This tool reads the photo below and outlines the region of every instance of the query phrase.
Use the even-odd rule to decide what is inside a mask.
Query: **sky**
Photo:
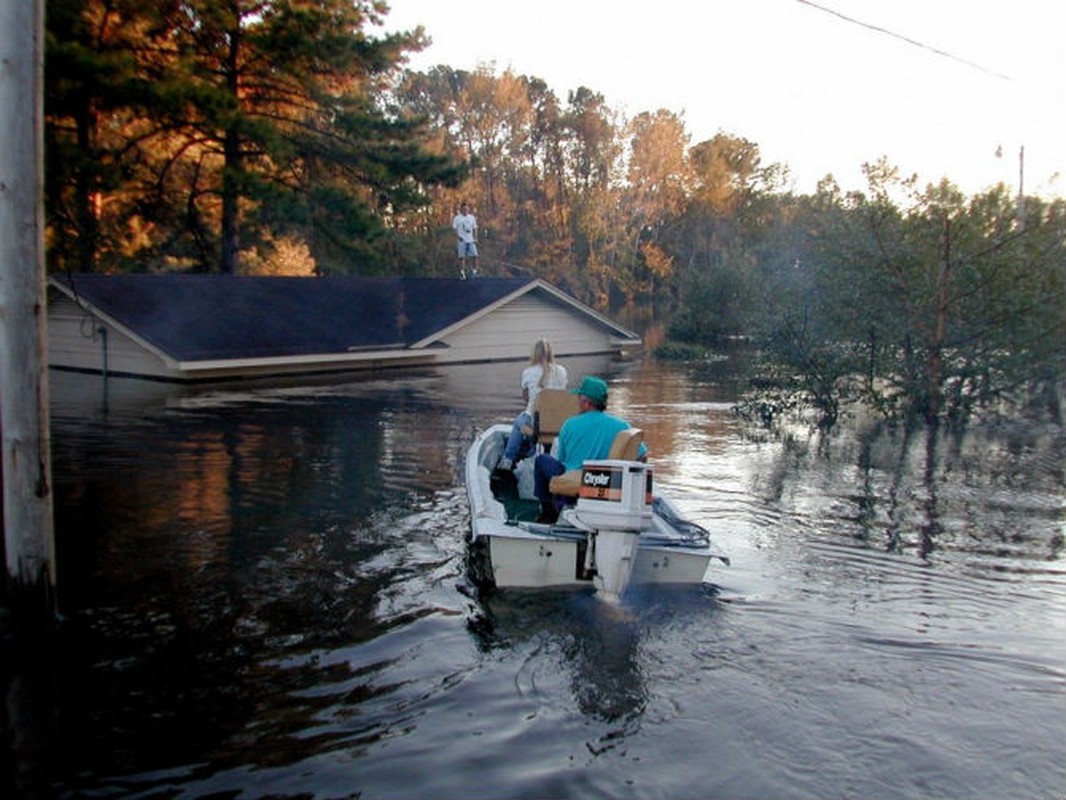
[[[664,108],[682,116],[693,145],[722,132],[757,143],[764,163],[787,164],[795,191],[814,192],[817,182],[830,172],[844,189],[865,188],[861,165],[884,156],[905,175],[916,173],[924,184],[946,177],[970,195],[1004,182],[1016,193],[1020,177],[1027,195],[1066,196],[1066,91],[1065,0],[767,0],[455,0],[390,0],[384,30],[410,30],[421,24],[433,44],[410,58],[408,67],[422,71],[439,64],[469,71],[488,64],[497,75],[506,70],[543,79],[564,105],[571,90],[585,86],[603,95],[607,104],[628,116]]]

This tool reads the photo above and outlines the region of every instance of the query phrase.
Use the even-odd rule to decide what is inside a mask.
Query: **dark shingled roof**
[[[433,335],[530,284],[532,278],[482,278],[471,280],[431,278],[317,277],[267,277],[177,274],[98,275],[94,274],[56,275],[54,279],[71,289],[82,300],[169,355],[181,361],[293,356],[345,352],[364,349],[400,349]]]

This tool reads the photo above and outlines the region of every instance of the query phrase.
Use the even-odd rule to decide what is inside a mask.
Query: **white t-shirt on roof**
[[[476,237],[477,225],[476,218],[472,213],[465,214],[460,213],[455,216],[453,220],[453,227],[460,242],[467,243],[476,242]]]

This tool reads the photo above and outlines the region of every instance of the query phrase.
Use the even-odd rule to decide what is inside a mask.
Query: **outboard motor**
[[[575,526],[589,533],[588,565],[598,592],[606,599],[617,602],[628,587],[634,565],[640,533],[652,525],[652,468],[643,462],[616,460],[596,460],[584,462],[579,494],[576,506],[568,517]]]

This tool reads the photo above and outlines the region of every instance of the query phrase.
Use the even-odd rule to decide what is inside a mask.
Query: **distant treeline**
[[[737,335],[756,339],[782,368],[774,383],[797,387],[832,420],[843,397],[857,396],[885,412],[966,418],[973,409],[1010,397],[1043,398],[1062,384],[1066,323],[1066,201],[1014,197],[1004,185],[970,198],[947,181],[923,187],[884,161],[866,165],[867,190],[844,193],[828,175],[812,196],[790,191],[787,166],[762,163],[757,144],[725,132],[693,145],[680,115],[662,108],[625,118],[594,90],[579,86],[562,102],[542,80],[486,66],[472,73],[441,66],[422,74],[403,70],[404,56],[427,44],[422,31],[375,36],[388,9],[377,0],[50,0],[46,5],[46,202],[49,270],[260,273],[456,275],[451,219],[463,199],[479,217],[483,271],[492,274],[523,272],[548,279],[595,307],[621,315],[654,342],[665,337],[703,346]]]

